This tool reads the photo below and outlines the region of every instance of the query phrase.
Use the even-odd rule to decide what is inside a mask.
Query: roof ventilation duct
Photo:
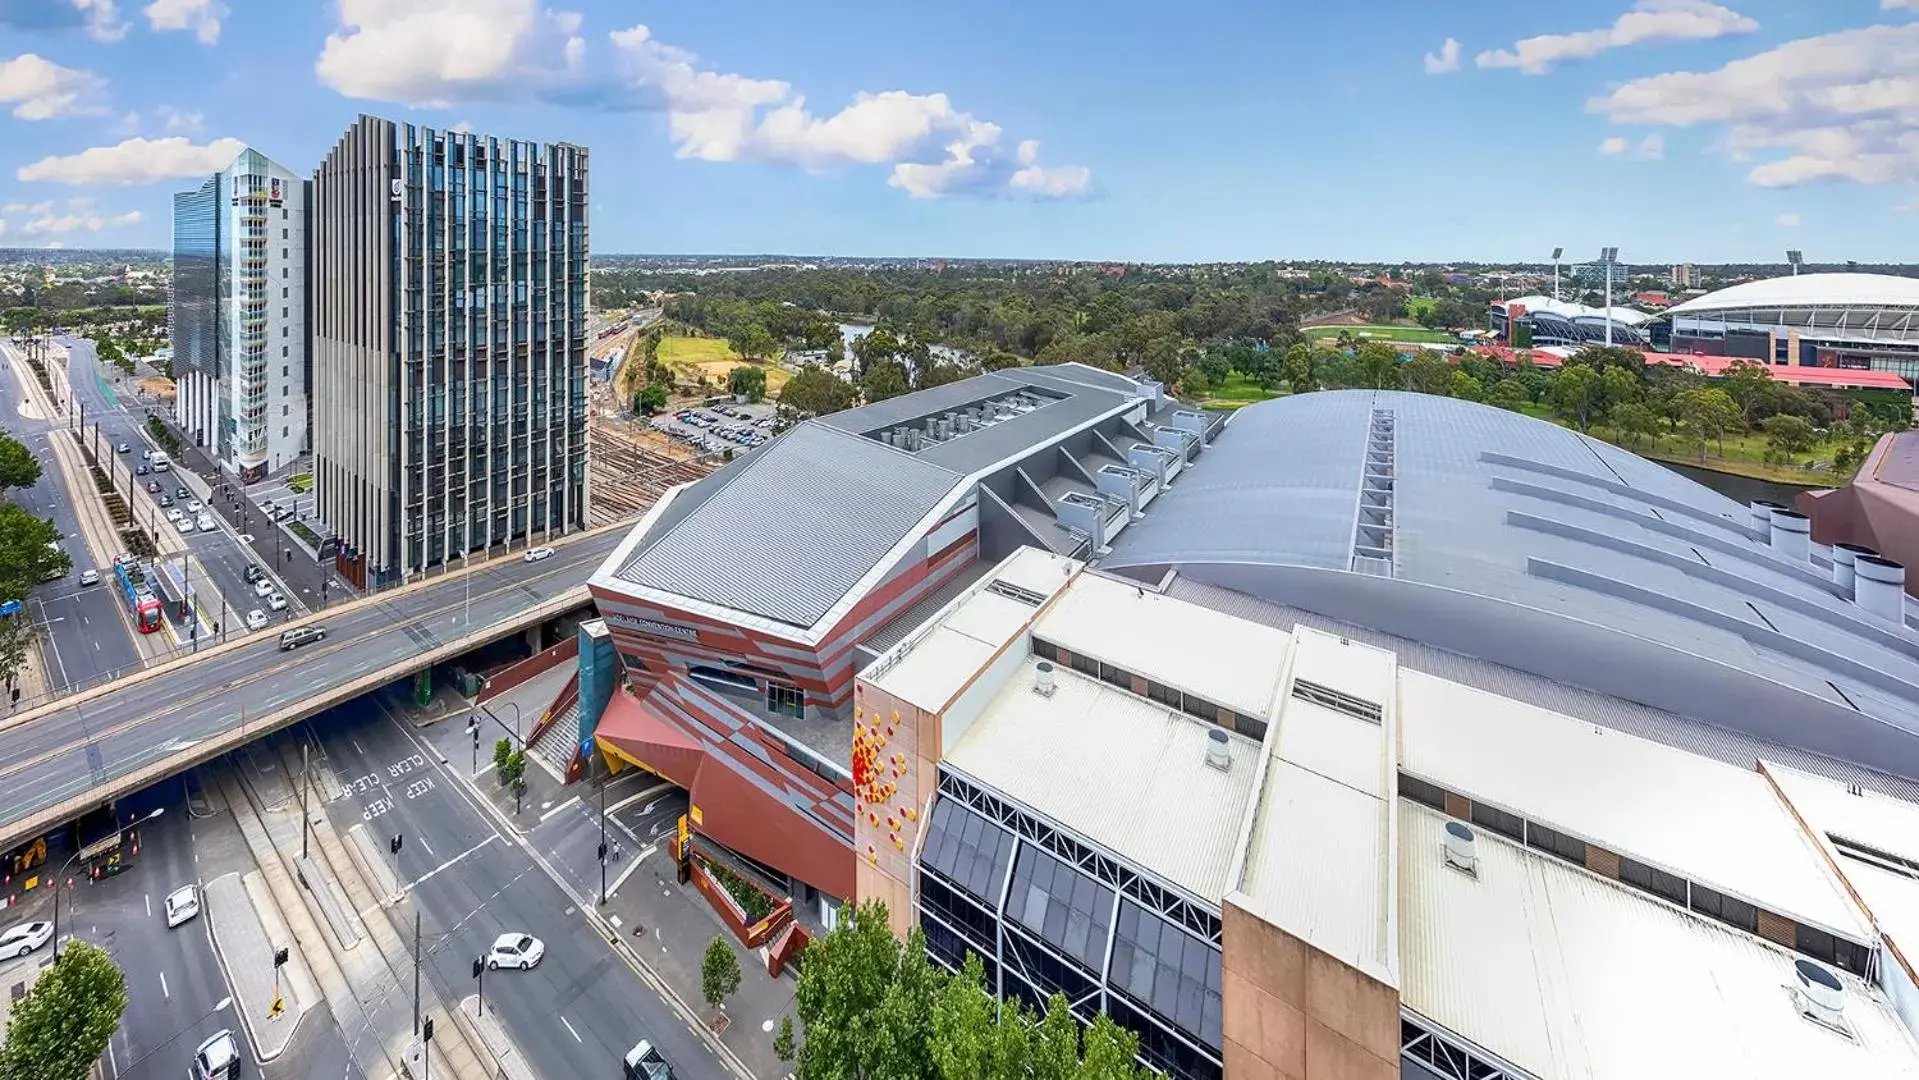
[[[1847,599],[1852,599],[1855,591],[1855,561],[1857,557],[1877,555],[1872,549],[1846,543],[1834,543],[1832,547],[1832,568],[1833,582]]]
[[[1786,509],[1780,504],[1763,500],[1756,500],[1749,503],[1750,526],[1754,539],[1766,544],[1771,541],[1771,531],[1770,518],[1773,511]]]
[[[1448,821],[1445,826],[1444,845],[1444,859],[1446,864],[1471,876],[1477,877],[1476,839],[1472,830],[1462,822]]]
[[[1859,607],[1897,625],[1903,625],[1905,600],[1905,567],[1900,563],[1882,556],[1861,554],[1854,557],[1854,595]]]
[[[1033,687],[1034,693],[1040,696],[1050,698],[1055,691],[1056,686],[1054,664],[1047,661],[1040,661],[1036,666],[1035,680]]]
[[[1224,772],[1230,769],[1232,758],[1229,737],[1225,731],[1217,728],[1209,730],[1205,761],[1209,767]]]
[[[1850,1035],[1845,1019],[1846,993],[1842,982],[1835,973],[1815,961],[1798,957],[1794,962],[1795,983],[1794,988],[1802,1014],[1813,1021]]]
[[[1775,551],[1787,560],[1802,564],[1810,563],[1810,520],[1804,515],[1782,508],[1771,511],[1770,518],[1771,545]]]
[[[1091,552],[1098,553],[1105,547],[1104,520],[1106,516],[1106,501],[1096,496],[1074,491],[1060,497],[1055,504],[1056,518],[1060,524],[1089,539]]]

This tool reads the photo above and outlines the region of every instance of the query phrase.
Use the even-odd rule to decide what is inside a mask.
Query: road
[[[68,350],[68,376],[76,405],[82,409],[88,430],[98,426],[102,459],[115,458],[117,482],[124,483],[129,469],[138,465],[141,452],[154,446],[144,433],[144,411],[129,411],[113,384],[121,374],[101,364],[90,339],[62,337],[55,342]],[[254,598],[253,588],[243,577],[246,566],[254,560],[251,552],[221,520],[215,531],[184,534],[187,546],[213,580],[197,582],[197,593],[214,618],[223,622],[234,616],[218,614],[221,597],[240,619],[250,608],[266,606]],[[138,519],[157,523],[157,529],[170,529],[156,494],[145,491],[149,481],[160,482],[164,493],[176,496],[183,482],[173,475],[132,476],[137,495],[131,502]],[[114,452],[122,444],[132,448],[125,456]]]
[[[396,862],[422,916],[426,974],[445,1002],[459,1001],[476,990],[471,965],[502,932],[529,932],[547,944],[546,958],[533,970],[487,972],[484,995],[535,1070],[544,1077],[615,1075],[620,1057],[641,1037],[654,1041],[672,1064],[676,1075],[698,1080],[731,1076],[694,1031],[592,930],[565,891],[510,837],[504,835],[430,748],[369,699],[332,711],[314,723],[328,764],[341,786],[326,809],[342,834],[359,825],[371,831],[383,850],[393,834],[405,837]]]
[[[110,583],[81,588],[80,573],[94,565],[61,471],[55,463],[47,441],[60,427],[59,421],[39,417],[18,377],[24,366],[5,363],[6,375],[0,378],[0,413],[7,431],[22,441],[44,469],[37,485],[11,493],[11,498],[30,513],[53,520],[74,567],[65,578],[36,587],[29,601],[31,613],[45,628],[49,690],[59,693],[139,668],[141,655],[134,645],[133,630]]]
[[[553,557],[530,564],[515,557],[475,565],[469,578],[457,572],[414,587],[335,607],[324,617],[325,639],[288,654],[280,651],[273,631],[249,635],[239,643],[113,683],[82,703],[55,702],[0,727],[0,849],[25,838],[36,823],[26,819],[94,790],[107,798],[135,772],[159,760],[176,760],[182,769],[207,755],[196,744],[243,728],[246,722],[292,705],[306,716],[330,704],[323,696],[362,676],[403,669],[406,660],[496,625],[520,626],[538,604],[575,596],[585,605],[584,580],[624,537],[624,530],[612,529],[556,544]]]

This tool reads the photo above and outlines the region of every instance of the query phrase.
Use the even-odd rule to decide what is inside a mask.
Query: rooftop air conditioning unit
[[[1040,696],[1050,698],[1056,689],[1054,664],[1047,661],[1042,661],[1037,664],[1033,691]]]
[[[1445,826],[1444,847],[1445,864],[1473,877],[1477,876],[1476,838],[1472,830],[1462,822],[1448,821]]]
[[[1225,731],[1217,728],[1208,731],[1208,741],[1206,749],[1206,763],[1209,767],[1224,772],[1230,769],[1232,759],[1229,737]]]

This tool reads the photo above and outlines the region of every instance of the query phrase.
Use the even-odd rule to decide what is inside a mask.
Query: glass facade
[[[221,275],[220,177],[209,177],[196,191],[175,194],[173,218],[173,293],[169,307],[169,335],[176,378],[192,375],[211,383],[219,377],[220,338],[222,334]]]
[[[1218,913],[1177,894],[1055,826],[1000,801],[954,775],[943,773],[919,856],[917,919],[934,960],[956,970],[970,952],[983,961],[989,990],[1041,1010],[1052,994],[1061,993],[1082,1023],[1103,1011],[1139,1036],[1141,1061],[1171,1077],[1212,1080],[1222,1076],[1222,978]]]

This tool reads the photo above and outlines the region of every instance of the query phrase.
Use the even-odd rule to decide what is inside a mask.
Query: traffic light
[[[279,947],[274,954],[274,967],[278,968],[285,965],[289,959],[289,949],[286,947]]]
[[[397,856],[403,845],[403,834],[396,834],[390,839],[389,846],[390,853]]]
[[[422,1020],[422,1035],[423,1041],[429,1043],[432,1041],[434,1030],[434,1019],[429,1015]]]
[[[472,974],[474,978],[478,979],[482,977],[484,970],[484,963],[483,959],[477,957],[472,960]]]

